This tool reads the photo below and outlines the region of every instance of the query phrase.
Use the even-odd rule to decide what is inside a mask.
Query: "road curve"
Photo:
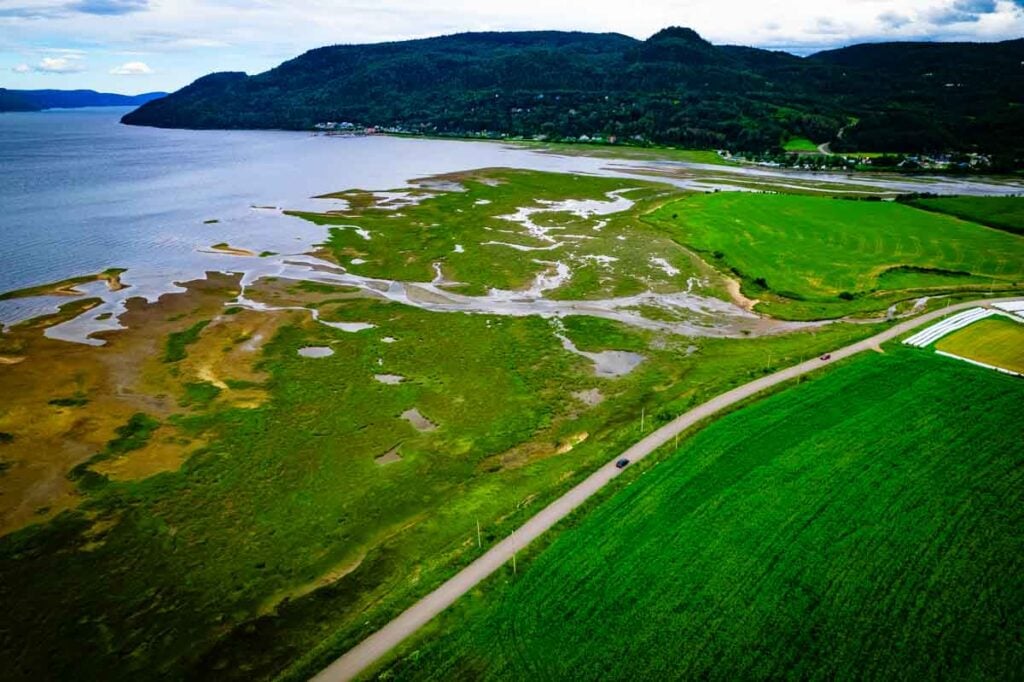
[[[351,680],[511,559],[514,553],[519,551],[572,512],[622,471],[615,466],[615,461],[624,457],[636,463],[690,427],[722,410],[747,399],[767,389],[879,345],[926,323],[959,310],[1017,298],[983,299],[951,305],[896,324],[881,333],[832,352],[828,362],[816,358],[759,378],[720,395],[686,412],[647,436],[604,465],[579,484],[548,505],[506,538],[494,546],[446,582],[337,659],[313,678],[313,682],[337,682]]]

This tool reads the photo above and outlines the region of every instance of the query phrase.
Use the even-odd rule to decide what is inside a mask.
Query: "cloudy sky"
[[[690,26],[714,43],[744,44],[803,53],[859,42],[908,39],[996,41],[1024,36],[1024,0],[645,0],[641,3],[601,0],[239,0],[0,0],[0,88],[88,88],[127,93],[177,89],[205,73],[227,69],[258,73],[308,49],[327,44],[394,40],[473,30],[567,29],[617,32],[643,38],[668,25]]]

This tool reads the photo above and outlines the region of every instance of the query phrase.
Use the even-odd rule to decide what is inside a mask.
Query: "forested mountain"
[[[91,90],[55,90],[51,89],[35,90],[12,90],[0,88],[0,111],[38,111],[50,108],[74,108],[98,106],[138,106],[157,98],[165,96],[164,92],[154,92],[131,96],[111,93],[102,93]]]
[[[755,151],[771,149],[793,135],[852,149],[875,151],[928,151],[949,150],[1021,153],[1024,143],[1024,40],[987,44],[892,43],[854,46],[805,57],[745,47],[712,45],[690,29],[670,27],[643,41],[621,35],[560,32],[472,33],[393,43],[330,46],[313,50],[255,77],[231,72],[211,74],[169,96],[151,102],[124,117],[124,123],[165,127],[307,129],[322,121],[344,121],[435,133],[475,133],[483,131],[557,138],[602,135],[697,147]]]

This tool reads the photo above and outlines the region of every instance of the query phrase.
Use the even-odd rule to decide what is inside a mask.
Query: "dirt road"
[[[828,362],[817,358],[779,371],[742,385],[688,411],[644,438],[603,466],[579,484],[544,508],[528,521],[457,574],[336,660],[314,678],[314,682],[336,682],[350,680],[365,670],[405,639],[510,560],[512,556],[568,515],[621,472],[614,463],[623,456],[635,463],[695,424],[764,390],[879,345],[926,323],[953,312],[998,301],[1015,300],[1003,298],[978,300],[956,304],[899,323],[876,335],[832,352]]]

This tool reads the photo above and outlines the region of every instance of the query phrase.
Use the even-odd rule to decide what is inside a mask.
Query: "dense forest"
[[[91,90],[56,90],[52,89],[36,90],[13,90],[0,88],[0,112],[15,111],[39,111],[51,108],[75,108],[99,106],[138,106],[167,94],[162,92],[154,92],[137,95],[126,95],[110,93],[102,93]]]
[[[746,47],[712,45],[688,28],[668,28],[643,41],[621,35],[556,32],[472,33],[393,43],[331,46],[315,49],[257,76],[228,72],[211,74],[167,97],[150,102],[122,119],[127,124],[192,128],[264,128],[309,129],[322,122],[343,121],[365,126],[387,126],[415,132],[461,134],[485,132],[564,139],[585,136],[740,151],[776,150],[789,137],[805,137],[817,143],[831,142],[834,149],[897,152],[978,151],[1013,158],[1024,156],[1024,39],[995,43],[890,43],[853,46],[803,57]]]

